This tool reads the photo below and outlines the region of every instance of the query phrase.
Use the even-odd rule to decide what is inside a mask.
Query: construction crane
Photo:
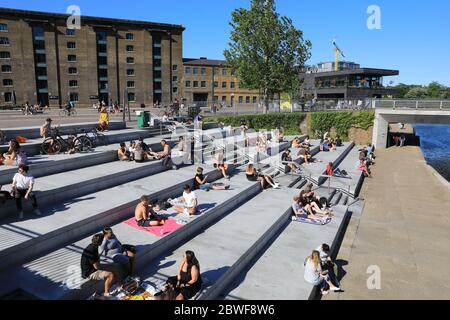
[[[339,54],[341,54],[343,58],[345,58],[345,54],[344,53],[338,46],[335,39],[334,41],[333,39],[333,44],[335,48],[334,50],[335,52],[335,71],[339,71]]]

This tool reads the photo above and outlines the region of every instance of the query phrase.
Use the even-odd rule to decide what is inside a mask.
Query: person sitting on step
[[[291,171],[296,174],[301,174],[300,167],[297,163],[292,160],[291,154],[291,150],[290,149],[286,149],[288,150],[284,151],[281,157],[282,164],[283,164],[287,166],[286,171]]]
[[[298,137],[296,137],[292,140],[291,145],[291,147],[294,148],[300,148],[302,147],[302,143]]]
[[[109,291],[114,279],[113,267],[104,264],[100,264],[100,257],[98,249],[102,243],[103,239],[103,234],[97,234],[93,236],[90,244],[83,250],[81,258],[81,274],[82,278],[97,281],[104,280],[104,291],[103,295],[108,296],[110,295]]]
[[[183,193],[182,197],[178,199],[178,204],[174,206],[174,209],[177,213],[184,214],[191,216],[196,214],[198,210],[197,208],[198,206],[198,200],[197,196],[194,191],[191,191],[191,187],[189,185],[185,185],[183,189]]]
[[[175,170],[178,168],[174,164],[171,158],[171,150],[170,146],[167,142],[165,139],[161,140],[161,146],[163,147],[163,151],[159,152],[150,152],[151,156],[155,157],[160,160],[162,159],[162,166],[167,169],[171,169]]]
[[[323,295],[329,294],[329,290],[334,291],[340,291],[341,289],[333,285],[327,273],[323,271],[321,265],[320,254],[318,251],[314,250],[311,255],[306,258],[304,264],[305,268],[304,275],[304,279],[309,283],[315,286],[320,286],[322,296]]]
[[[130,245],[122,245],[115,235],[110,227],[103,228],[103,241],[99,248],[100,254],[110,258],[112,262],[122,265],[126,266],[127,275],[133,275],[134,271],[134,263],[136,251],[135,247]]]
[[[268,175],[264,175],[258,172],[254,166],[253,164],[248,164],[246,171],[247,180],[257,182],[255,181],[259,181],[263,190],[269,188],[269,186],[273,187],[275,189],[280,189],[280,185],[274,181],[272,177]]]
[[[175,291],[176,300],[188,300],[192,298],[201,290],[202,286],[202,280],[200,272],[200,266],[198,261],[193,251],[186,251],[183,256],[183,260],[179,266],[177,275],[169,278],[166,282],[168,286],[168,290],[172,290]]]
[[[371,172],[366,162],[363,158],[361,158],[357,161],[356,168],[357,170],[363,173],[365,178],[369,177],[370,179],[372,176]]]
[[[301,143],[301,147],[304,148],[310,148],[311,146],[311,141],[309,136],[306,136],[304,141]]]
[[[38,208],[36,197],[32,191],[34,186],[35,180],[33,176],[29,172],[29,168],[27,165],[21,164],[18,169],[18,173],[14,174],[12,185],[12,189],[13,195],[16,201],[16,205],[17,211],[19,215],[19,219],[23,219],[23,215],[22,198],[26,199],[26,200],[30,199],[32,203],[32,206],[36,215],[39,216],[42,214]]]
[[[331,252],[330,247],[328,244],[322,244],[315,250],[319,252],[321,262],[322,270],[330,272],[329,273],[330,277],[330,281],[335,282],[339,285],[337,277],[338,275],[338,271],[337,266],[333,260],[331,256]]]
[[[149,204],[150,204],[149,198],[144,195],[140,197],[140,201],[135,209],[135,219],[138,226],[143,227],[156,226],[163,225],[165,221],[161,218],[157,216],[157,215],[153,209]]]
[[[126,148],[126,145],[123,141],[120,145],[119,149],[117,151],[119,160],[122,161],[131,161],[129,152]]]
[[[327,209],[323,211],[315,201],[310,201],[306,195],[306,194],[305,190],[302,190],[299,195],[299,202],[301,205],[309,214],[314,215],[318,217],[326,217],[331,215],[331,211]]]
[[[213,167],[220,171],[225,179],[229,179],[228,172],[227,172],[229,167],[228,164],[224,162],[224,154],[223,150],[218,150],[220,151],[216,151],[213,161]]]
[[[208,175],[204,176],[203,173],[203,169],[202,167],[198,167],[196,172],[197,172],[195,177],[194,178],[194,190],[198,189],[208,191],[211,189],[216,190],[225,190],[229,189],[230,186],[222,183],[208,183],[207,181]]]
[[[301,204],[300,201],[300,196],[296,196],[293,198],[292,207],[292,213],[293,211],[292,220],[294,221],[298,221],[298,219],[308,219],[317,222],[322,223],[326,221],[326,218],[317,216],[308,212]]]
[[[304,164],[309,165],[311,162],[311,157],[312,159],[310,152],[310,148],[308,147],[301,147],[297,155],[299,157],[303,159],[304,159]]]

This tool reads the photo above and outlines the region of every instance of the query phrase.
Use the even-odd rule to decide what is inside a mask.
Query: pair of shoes
[[[292,216],[291,219],[293,221],[297,221],[297,217],[296,216]]]
[[[280,184],[279,183],[275,183],[274,185],[274,189],[280,189]]]
[[[225,190],[229,190],[230,189],[230,185],[226,185],[225,188]]]
[[[39,209],[35,209],[34,212],[37,216],[41,216],[42,214]]]
[[[172,168],[172,170],[177,170],[177,166],[175,165],[173,165]]]

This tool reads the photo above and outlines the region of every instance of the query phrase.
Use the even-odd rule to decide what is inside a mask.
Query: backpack
[[[319,201],[320,202],[320,206],[323,208],[325,208],[329,207],[328,200],[326,197],[321,197]]]

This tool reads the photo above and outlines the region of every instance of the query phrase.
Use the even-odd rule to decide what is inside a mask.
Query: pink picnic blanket
[[[177,223],[177,220],[173,219],[170,218],[165,220],[165,224],[162,226],[158,226],[142,227],[138,226],[136,221],[134,217],[124,222],[124,223],[136,229],[146,231],[151,233],[158,237],[163,237],[173,232],[182,227],[184,226],[182,225]]]

